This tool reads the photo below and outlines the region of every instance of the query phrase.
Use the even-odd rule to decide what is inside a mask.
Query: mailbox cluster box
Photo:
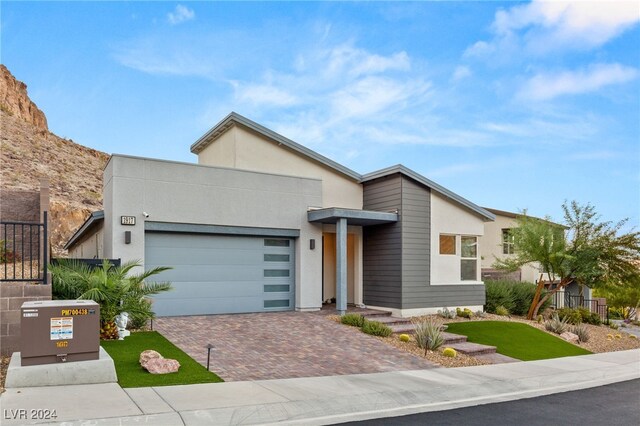
[[[96,302],[89,300],[56,300],[50,301],[24,302],[21,308],[21,335],[20,346],[22,366],[90,360],[97,360],[99,356],[100,307]]]

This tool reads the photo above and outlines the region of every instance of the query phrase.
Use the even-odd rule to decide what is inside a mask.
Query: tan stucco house
[[[294,310],[319,310],[324,302],[336,300],[337,310],[344,311],[347,303],[387,310],[401,317],[434,312],[446,306],[482,309],[486,297],[480,275],[481,263],[480,239],[485,231],[485,224],[494,220],[494,214],[401,165],[362,175],[236,113],[231,113],[192,145],[191,152],[198,156],[198,164],[185,163],[113,154],[104,171],[104,212],[95,212],[66,244],[71,257],[98,257],[142,260],[144,267],[171,266],[158,279],[172,281],[174,290],[155,296],[154,309],[159,316]]]

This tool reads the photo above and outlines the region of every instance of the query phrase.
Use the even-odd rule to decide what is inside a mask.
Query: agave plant
[[[436,350],[445,342],[442,333],[443,322],[434,316],[429,316],[414,324],[415,330],[415,337],[417,345],[424,350],[426,355],[427,350]]]
[[[115,317],[123,312],[128,312],[132,318],[141,319],[149,319],[155,317],[148,296],[172,289],[169,282],[144,282],[148,278],[172,268],[164,267],[158,267],[139,273],[132,273],[133,268],[142,267],[139,261],[126,262],[120,266],[113,266],[107,259],[98,267],[92,268],[80,262],[69,260],[52,266],[53,284],[54,295],[59,298],[95,300],[100,306],[100,314],[102,334],[102,338],[112,338],[117,331],[115,325]]]

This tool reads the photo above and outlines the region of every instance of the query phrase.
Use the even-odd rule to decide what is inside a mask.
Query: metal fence
[[[47,284],[48,246],[47,212],[44,212],[43,223],[8,221],[0,221],[0,282],[39,282]]]
[[[109,264],[113,267],[117,267],[121,266],[121,259],[111,259],[89,258],[65,258],[61,259],[55,258],[51,258],[51,264],[55,265],[59,264],[61,260],[65,261],[68,260],[72,260],[72,261],[85,264],[91,268],[96,268],[102,266],[104,260],[108,260]]]
[[[564,307],[575,308],[582,307],[587,309],[591,312],[597,313],[600,317],[602,321],[607,322],[609,321],[608,309],[608,305],[601,302],[605,299],[587,299],[579,295],[574,295],[566,291],[562,290],[557,292],[551,297],[552,305],[550,305],[556,309],[560,309]]]

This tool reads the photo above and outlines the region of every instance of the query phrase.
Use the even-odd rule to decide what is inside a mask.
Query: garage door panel
[[[240,249],[260,249],[264,244],[263,239],[250,237],[248,238],[233,236],[226,236],[218,235],[214,236],[203,234],[156,233],[149,233],[154,237],[146,241],[150,247],[183,248],[213,248]]]
[[[158,316],[277,311],[294,309],[294,268],[295,264],[293,239],[273,238],[166,233],[147,233],[145,240],[145,269],[161,266],[168,266],[174,268],[158,275],[155,281],[170,281],[174,290],[154,296],[154,310]]]
[[[171,259],[173,265],[200,265],[204,264],[215,265],[253,265],[264,260],[262,250],[233,250],[221,248],[214,249],[200,248],[192,248],[187,250],[178,248],[164,247],[151,247],[146,251],[148,256],[153,259],[157,258],[162,259]]]
[[[173,265],[173,269],[167,271],[162,274],[162,279],[169,281],[184,281],[207,282],[232,281],[260,281],[263,277],[263,269],[251,266],[235,265],[230,265],[226,267],[199,265]],[[149,265],[148,269],[155,266]]]

